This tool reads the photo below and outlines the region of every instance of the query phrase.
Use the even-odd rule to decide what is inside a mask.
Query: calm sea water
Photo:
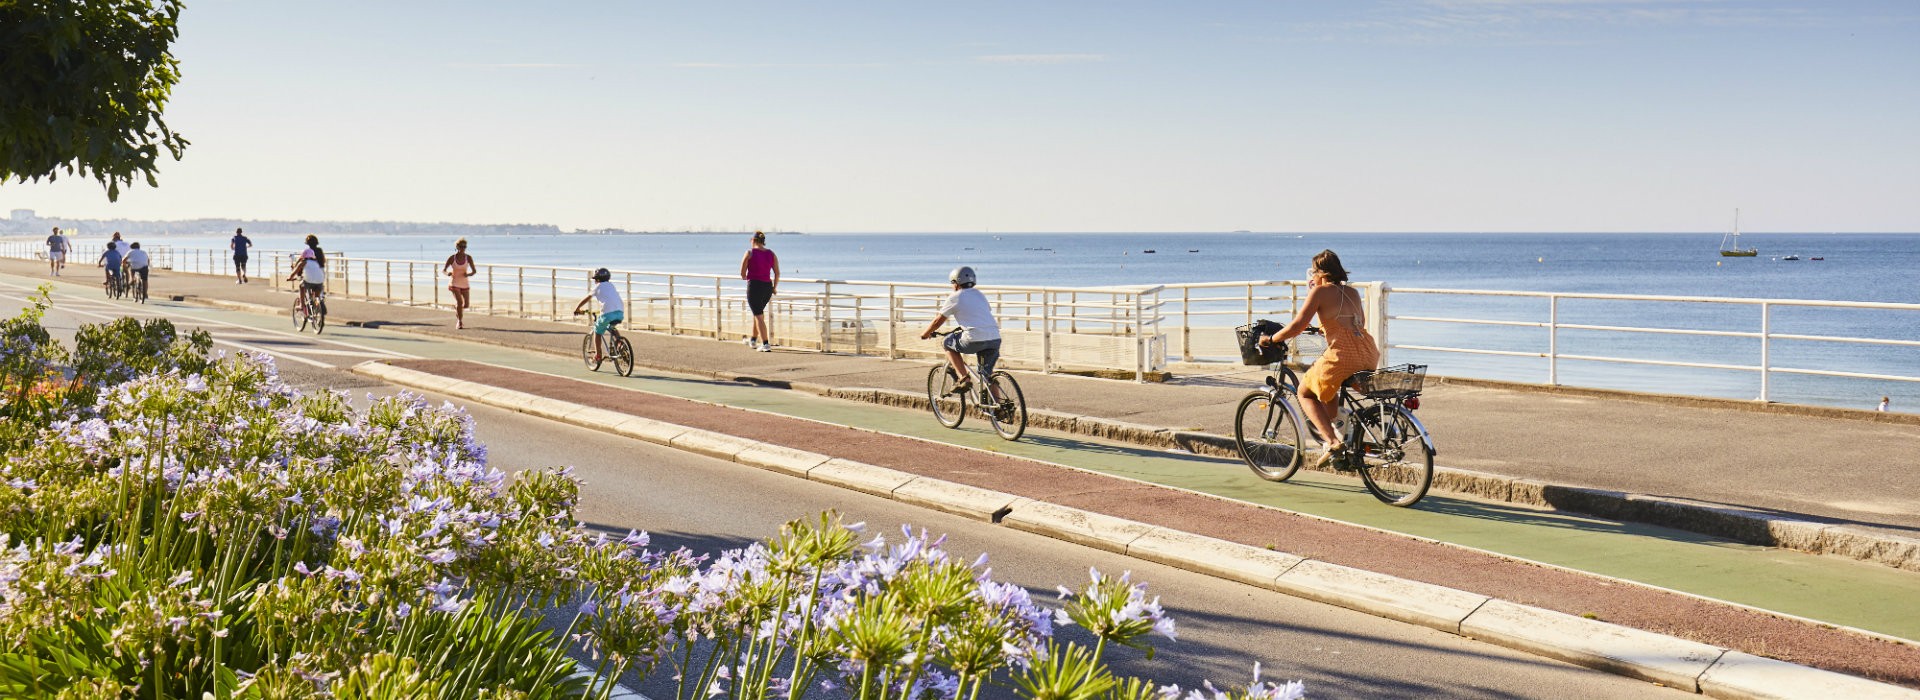
[[[1762,251],[1757,258],[1718,257],[1719,234],[818,234],[773,236],[770,241],[789,277],[943,282],[951,266],[974,265],[983,284],[1086,286],[1303,278],[1313,255],[1326,247],[1338,251],[1356,281],[1383,280],[1398,288],[1438,288],[1920,303],[1920,234],[1745,234],[1742,243]],[[483,262],[729,274],[737,269],[746,236],[637,234],[598,236],[487,236],[471,238],[471,253]],[[1759,340],[1562,330],[1559,353],[1743,365],[1759,363]],[[1561,383],[1751,399],[1760,393],[1757,373],[1562,361],[1558,371]],[[1759,331],[1758,308],[1568,300],[1558,309],[1561,323]],[[1769,358],[1774,366],[1920,376],[1920,349],[1775,340]],[[1895,410],[1920,411],[1920,384],[1883,380],[1774,375],[1769,395],[1776,400],[1870,408],[1883,395],[1892,396]],[[1774,309],[1771,332],[1920,340],[1920,312]],[[1547,349],[1543,329],[1394,322],[1391,343],[1539,352]],[[1396,294],[1391,301],[1394,315],[1545,321],[1547,302],[1536,299],[1470,298]],[[1433,373],[1542,382],[1548,377],[1545,359],[1394,350],[1392,360],[1430,363]],[[335,235],[322,240],[327,250],[362,257],[439,260],[451,252],[452,236]],[[153,242],[224,248],[225,237],[173,236]],[[256,238],[263,249],[297,249],[297,239]]]

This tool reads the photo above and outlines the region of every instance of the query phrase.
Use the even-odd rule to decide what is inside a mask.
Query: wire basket
[[[1394,399],[1411,397],[1420,394],[1423,388],[1427,365],[1404,364],[1373,371],[1360,386],[1361,393],[1371,399]]]
[[[1259,344],[1259,338],[1264,335],[1269,335],[1281,328],[1279,324],[1263,319],[1234,329],[1243,364],[1251,366],[1264,366],[1284,361],[1286,354],[1286,344],[1276,344],[1263,346]]]

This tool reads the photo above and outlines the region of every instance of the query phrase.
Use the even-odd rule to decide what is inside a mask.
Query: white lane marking
[[[147,310],[159,317],[184,320],[200,325],[220,326],[239,330],[249,334],[265,334],[271,337],[300,339],[307,342],[317,342],[374,353],[378,356],[399,359],[422,359],[420,356],[343,341],[264,328],[214,319],[176,310],[170,311]],[[101,300],[85,299],[73,299],[84,304],[96,305],[95,308],[106,308],[118,311],[123,315],[128,311],[141,310],[137,307],[130,307]],[[0,286],[23,290],[30,288],[19,285],[0,282]]]
[[[215,344],[229,346],[248,351],[256,352],[321,368],[338,369],[338,366],[290,354],[286,351],[272,349],[245,344],[219,338],[213,338]],[[55,308],[51,311],[108,320],[114,320],[122,316],[103,314],[71,308]],[[27,298],[0,295],[1,298],[31,303]]]

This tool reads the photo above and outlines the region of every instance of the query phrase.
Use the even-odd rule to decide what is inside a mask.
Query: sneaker
[[[750,336],[744,339],[745,345],[751,349],[757,349],[758,343],[757,339]]]
[[[966,394],[972,390],[972,384],[970,380],[964,381],[954,386],[947,394],[949,396],[961,396]]]
[[[758,352],[771,352],[771,345],[766,343],[761,343],[758,347]]]

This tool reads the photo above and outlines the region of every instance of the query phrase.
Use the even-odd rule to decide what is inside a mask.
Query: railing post
[[[496,315],[494,296],[495,288],[494,267],[490,264],[486,269],[487,299],[487,311],[488,315]]]
[[[854,301],[854,314],[855,356],[864,355],[863,296],[856,295],[852,297]]]
[[[432,303],[435,308],[438,308],[440,304],[440,297],[439,293],[440,287],[438,280],[443,267],[436,266],[430,268],[432,283],[433,294]]]
[[[1053,318],[1051,313],[1053,292],[1049,291],[1042,291],[1042,321],[1041,356],[1042,372],[1050,374],[1053,369],[1051,340],[1053,327]]]
[[[1549,295],[1549,349],[1548,353],[1549,365],[1549,385],[1558,387],[1557,370],[1557,315],[1559,295]]]
[[[831,352],[832,310],[831,282],[826,282],[823,286],[822,300],[820,305],[821,327],[821,347],[820,352],[825,353]]]
[[[391,292],[392,276],[392,261],[389,260],[384,262],[384,274],[383,291],[382,298],[393,302],[394,298]]]
[[[623,273],[625,280],[624,306],[630,311],[635,310],[632,289],[632,272]],[[632,320],[635,314],[629,312],[623,320],[623,324],[630,329],[634,327]]]
[[[1762,317],[1761,322],[1760,390],[1759,401],[1764,402],[1770,402],[1770,303],[1761,302]]]
[[[888,330],[887,334],[888,358],[895,359],[899,357],[897,347],[897,327],[902,319],[902,315],[897,303],[896,285],[888,284],[887,306]]]
[[[280,273],[280,257],[277,253],[271,256],[273,259],[273,277],[269,284],[276,288],[282,284],[283,277]]]
[[[408,306],[417,306],[416,297],[416,289],[417,285],[414,276],[414,271],[416,266],[414,262],[408,261],[406,264],[408,291]]]
[[[1372,283],[1367,297],[1365,314],[1370,333],[1374,338],[1377,345],[1380,367],[1389,366],[1388,357],[1390,343],[1388,339],[1389,327],[1388,299],[1390,287],[1385,281]]]
[[[676,275],[668,274],[667,279],[667,297],[669,322],[668,331],[670,335],[678,335],[677,310],[678,304],[676,282]]]
[[[714,280],[714,339],[718,341],[723,339],[724,320],[722,280],[718,276]]]
[[[550,295],[549,299],[550,313],[548,317],[551,320],[559,320],[558,312],[557,277],[557,268],[549,268],[550,274]]]
[[[1246,286],[1245,305],[1245,324],[1252,324],[1254,321],[1255,308],[1254,303],[1254,283],[1250,282]],[[1297,300],[1297,289],[1295,293]]]
[[[1182,287],[1182,296],[1181,354],[1184,362],[1192,362],[1191,341],[1190,302],[1191,288]]]
[[[520,266],[516,266],[516,273],[517,277],[516,284],[517,301],[516,308],[516,317],[526,318],[524,286],[524,267]]]
[[[1142,303],[1144,294],[1136,292],[1133,294],[1134,304],[1132,323],[1134,332],[1136,349],[1136,382],[1143,384],[1146,364],[1146,342]]]

